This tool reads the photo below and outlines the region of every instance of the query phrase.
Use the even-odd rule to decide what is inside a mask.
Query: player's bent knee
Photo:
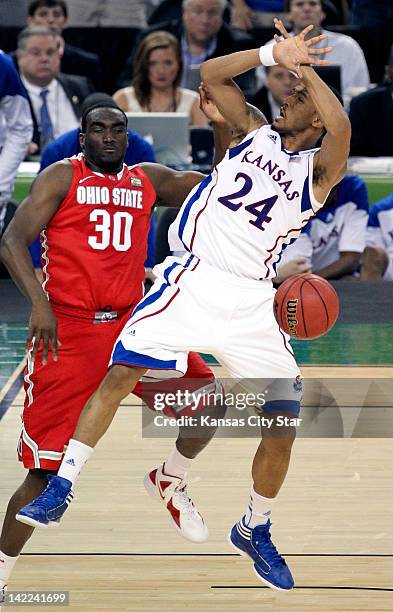
[[[136,384],[143,374],[145,373],[146,369],[135,367],[129,367],[117,364],[115,364],[109,370],[101,385],[100,390],[101,395],[111,397],[123,399],[127,395],[132,392]]]
[[[384,249],[380,247],[369,246],[365,248],[362,259],[364,265],[368,265],[377,268],[382,275],[385,271],[389,262],[389,258],[388,255]]]

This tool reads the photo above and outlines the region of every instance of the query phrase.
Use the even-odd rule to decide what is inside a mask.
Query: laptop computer
[[[189,153],[189,116],[187,113],[153,112],[139,112],[135,113],[126,113],[128,122],[128,128],[136,132],[142,136],[152,144],[156,155],[157,161],[166,165],[180,165],[188,163]]]
[[[200,71],[200,65],[193,64],[189,66],[185,86],[186,88],[197,92],[201,82]]]

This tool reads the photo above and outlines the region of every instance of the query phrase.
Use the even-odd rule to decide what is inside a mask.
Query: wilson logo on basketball
[[[298,324],[297,313],[298,303],[298,299],[289,299],[286,304],[286,317],[287,325],[289,332],[291,336],[297,336],[297,332],[296,328]]]

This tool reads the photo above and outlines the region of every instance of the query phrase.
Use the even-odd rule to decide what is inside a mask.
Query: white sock
[[[83,443],[73,439],[70,439],[69,443],[61,464],[57,475],[70,481],[71,480],[73,487],[83,467],[91,455],[94,449],[92,447],[88,446]]]
[[[10,576],[16,562],[19,557],[19,555],[15,557],[11,557],[7,555],[0,550],[0,597],[1,595],[1,590],[5,588],[7,585],[8,580]]]
[[[248,527],[253,528],[258,525],[266,524],[271,514],[273,504],[275,498],[267,498],[255,492],[253,486],[251,489],[249,504],[245,517],[245,523]]]
[[[175,446],[172,450],[168,458],[165,462],[164,467],[164,471],[166,474],[176,476],[183,479],[186,475],[191,465],[192,460],[184,456],[179,452]]]

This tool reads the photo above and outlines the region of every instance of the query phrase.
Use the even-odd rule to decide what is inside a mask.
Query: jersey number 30
[[[257,218],[255,220],[251,220],[248,222],[264,232],[265,229],[262,224],[270,223],[271,219],[268,214],[278,198],[278,196],[273,196],[245,206],[245,209]],[[240,179],[244,181],[243,186],[237,191],[226,196],[219,197],[218,201],[233,211],[236,211],[243,206],[243,202],[234,203],[234,200],[238,200],[249,194],[253,186],[253,181],[249,176],[239,171],[235,178],[235,183]]]
[[[89,221],[96,223],[94,230],[98,235],[88,237],[88,243],[93,249],[100,250],[105,250],[111,244],[118,251],[127,251],[131,246],[131,230],[133,219],[131,213],[120,211],[116,212],[112,217],[108,211],[100,209],[94,209],[90,214]]]

